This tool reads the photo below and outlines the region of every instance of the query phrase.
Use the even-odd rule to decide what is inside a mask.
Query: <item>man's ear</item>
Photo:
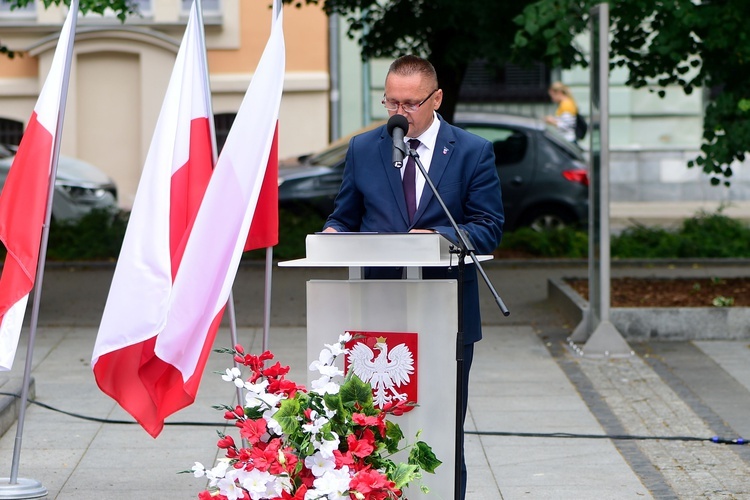
[[[443,97],[443,93],[442,89],[438,89],[435,94],[434,106],[434,110],[438,110],[442,102]]]

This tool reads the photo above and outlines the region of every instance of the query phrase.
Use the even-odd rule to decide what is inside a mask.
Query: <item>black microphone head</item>
[[[404,115],[396,114],[391,116],[387,123],[387,128],[388,134],[392,136],[395,128],[398,128],[402,130],[404,135],[407,133],[409,126],[408,121]]]

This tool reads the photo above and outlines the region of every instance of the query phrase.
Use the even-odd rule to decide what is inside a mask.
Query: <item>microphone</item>
[[[393,142],[393,153],[392,160],[394,168],[401,168],[403,165],[403,160],[406,155],[404,137],[409,127],[407,119],[403,115],[395,114],[387,121],[387,132],[392,136]]]

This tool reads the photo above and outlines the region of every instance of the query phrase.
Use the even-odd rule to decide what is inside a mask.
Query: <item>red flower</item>
[[[287,374],[290,370],[290,366],[281,366],[280,362],[277,362],[276,364],[262,371],[263,376],[270,378],[279,378]]]
[[[287,500],[303,500],[308,489],[306,485],[302,485],[296,492],[294,496],[289,493],[285,491],[282,491],[282,499]],[[198,499],[201,500],[203,499]]]
[[[277,460],[271,465],[270,472],[275,475],[277,475],[285,472],[292,476],[293,476],[298,460],[298,456],[294,453],[294,449],[290,447],[287,447],[282,450],[283,458],[281,461]]]
[[[376,470],[368,469],[364,469],[355,474],[350,483],[350,489],[365,495],[365,500],[373,500],[387,498],[388,493],[393,491],[395,484],[384,475]]]
[[[232,436],[222,436],[217,443],[218,448],[222,449],[226,449],[235,447],[235,444],[233,439]]]
[[[264,435],[267,429],[267,424],[264,419],[252,420],[249,419],[236,424],[240,429],[241,436],[247,439],[249,443],[254,445],[260,441],[262,436]]]
[[[334,450],[333,452],[335,459],[336,468],[340,468],[344,466],[350,466],[354,464],[354,460],[350,451],[342,453],[338,450]]]
[[[203,491],[198,494],[198,500],[227,500],[227,497],[223,495],[219,494],[215,495],[208,491]]]
[[[292,381],[285,379],[281,379],[279,380],[275,380],[270,383],[268,388],[268,392],[272,393],[277,394],[281,393],[286,395],[290,399],[294,398],[297,391],[304,391],[306,387],[297,384]]]
[[[351,434],[347,436],[348,451],[353,455],[360,458],[364,458],[370,455],[374,450],[374,433],[369,429],[365,429],[361,439],[357,439],[355,435]]]
[[[385,414],[386,413],[382,412],[375,416],[368,416],[361,413],[356,413],[352,414],[352,421],[356,424],[364,427],[368,427],[372,426],[377,427],[380,433],[381,437],[385,437],[386,433]]]
[[[406,406],[415,406],[414,402],[408,402],[404,400],[400,400],[396,401],[392,401],[385,404],[382,410],[385,413],[389,413],[395,416],[400,416],[404,414]]]

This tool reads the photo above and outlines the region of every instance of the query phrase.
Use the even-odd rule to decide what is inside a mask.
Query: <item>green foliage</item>
[[[700,155],[688,163],[689,167],[699,166],[710,178],[712,184],[730,184],[729,179],[733,174],[730,164],[736,160],[743,161],[750,142],[750,111],[747,99],[750,95],[750,33],[745,27],[750,11],[750,2],[675,0],[667,2],[659,0],[610,0],[611,44],[610,59],[612,68],[627,68],[626,84],[635,88],[646,88],[664,98],[667,88],[677,86],[689,95],[698,87],[712,89],[712,96],[705,112],[703,142]],[[575,65],[586,66],[586,56],[574,41],[575,36],[585,31],[589,21],[589,11],[601,0],[539,0],[529,5],[514,20],[520,29],[515,35],[514,58],[528,61],[541,60],[555,67],[569,68]]]
[[[699,213],[687,219],[675,230],[639,225],[632,226],[611,237],[611,254],[614,259],[699,258],[750,258],[750,226],[739,220],[728,217],[720,210],[715,213]],[[53,222],[50,232],[46,260],[115,260],[119,253],[127,223],[128,213],[122,213],[115,216],[105,211],[95,211],[76,222]],[[506,249],[521,252],[529,257],[560,258],[586,258],[588,254],[588,233],[586,229],[566,228],[539,232],[526,227],[503,235],[503,241],[498,250]],[[281,210],[280,215],[280,243],[274,249],[274,259],[289,260],[305,257],[305,235],[320,231],[325,219],[315,212]],[[246,253],[246,258],[266,258],[263,249]],[[0,247],[0,257],[4,257],[4,248]]]
[[[50,228],[46,255],[48,260],[114,260],[118,256],[127,225],[129,214],[123,213],[114,215],[108,210],[98,209],[92,211],[81,219],[77,221],[64,220],[60,221],[52,221]]]
[[[588,237],[585,231],[572,228],[564,228],[545,231],[538,231],[524,227],[512,232],[504,234],[501,247],[520,251],[534,256],[547,257],[584,258],[588,253]]]
[[[445,120],[452,121],[459,90],[469,62],[481,57],[497,68],[509,61],[516,28],[512,22],[532,0],[499,1],[495,0],[411,0],[324,0],[282,0],[289,5],[321,4],[327,14],[338,13],[348,26],[348,36],[358,41],[361,46],[363,59],[367,60],[376,57],[394,58],[406,54],[415,54],[428,58],[435,67],[443,94],[440,111]]]
[[[79,0],[79,8],[82,14],[90,13],[104,14],[108,9],[114,12],[118,19],[123,22],[131,15],[139,15],[138,10],[138,4],[131,0]],[[52,5],[70,5],[70,0],[43,0],[44,8],[48,8]],[[3,0],[9,2],[12,9],[25,6],[35,0]]]
[[[325,222],[325,217],[312,210],[301,206],[288,209],[279,209],[279,244],[274,247],[273,253],[274,259],[287,260],[305,257],[305,239],[307,235],[321,231]],[[265,259],[265,250],[261,249],[245,253],[244,259]]]
[[[742,222],[728,217],[720,212],[711,214],[700,213],[693,217],[685,220],[677,231],[667,231],[663,229],[640,226],[629,228],[611,239],[611,252],[613,257],[621,258],[750,258],[750,227]]]
[[[715,213],[701,212],[690,218],[684,220],[677,230],[669,230],[659,227],[636,225],[625,229],[619,234],[612,236],[610,244],[612,259],[745,258],[750,257],[750,225],[724,215],[721,209]],[[588,254],[588,234],[586,230],[570,228],[538,232],[525,227],[516,231],[504,234],[500,249],[516,250],[533,257],[562,258],[586,258]]]
[[[429,445],[422,441],[418,441],[414,446],[410,452],[409,463],[418,464],[420,468],[433,474],[435,470],[442,462],[437,458]]]

